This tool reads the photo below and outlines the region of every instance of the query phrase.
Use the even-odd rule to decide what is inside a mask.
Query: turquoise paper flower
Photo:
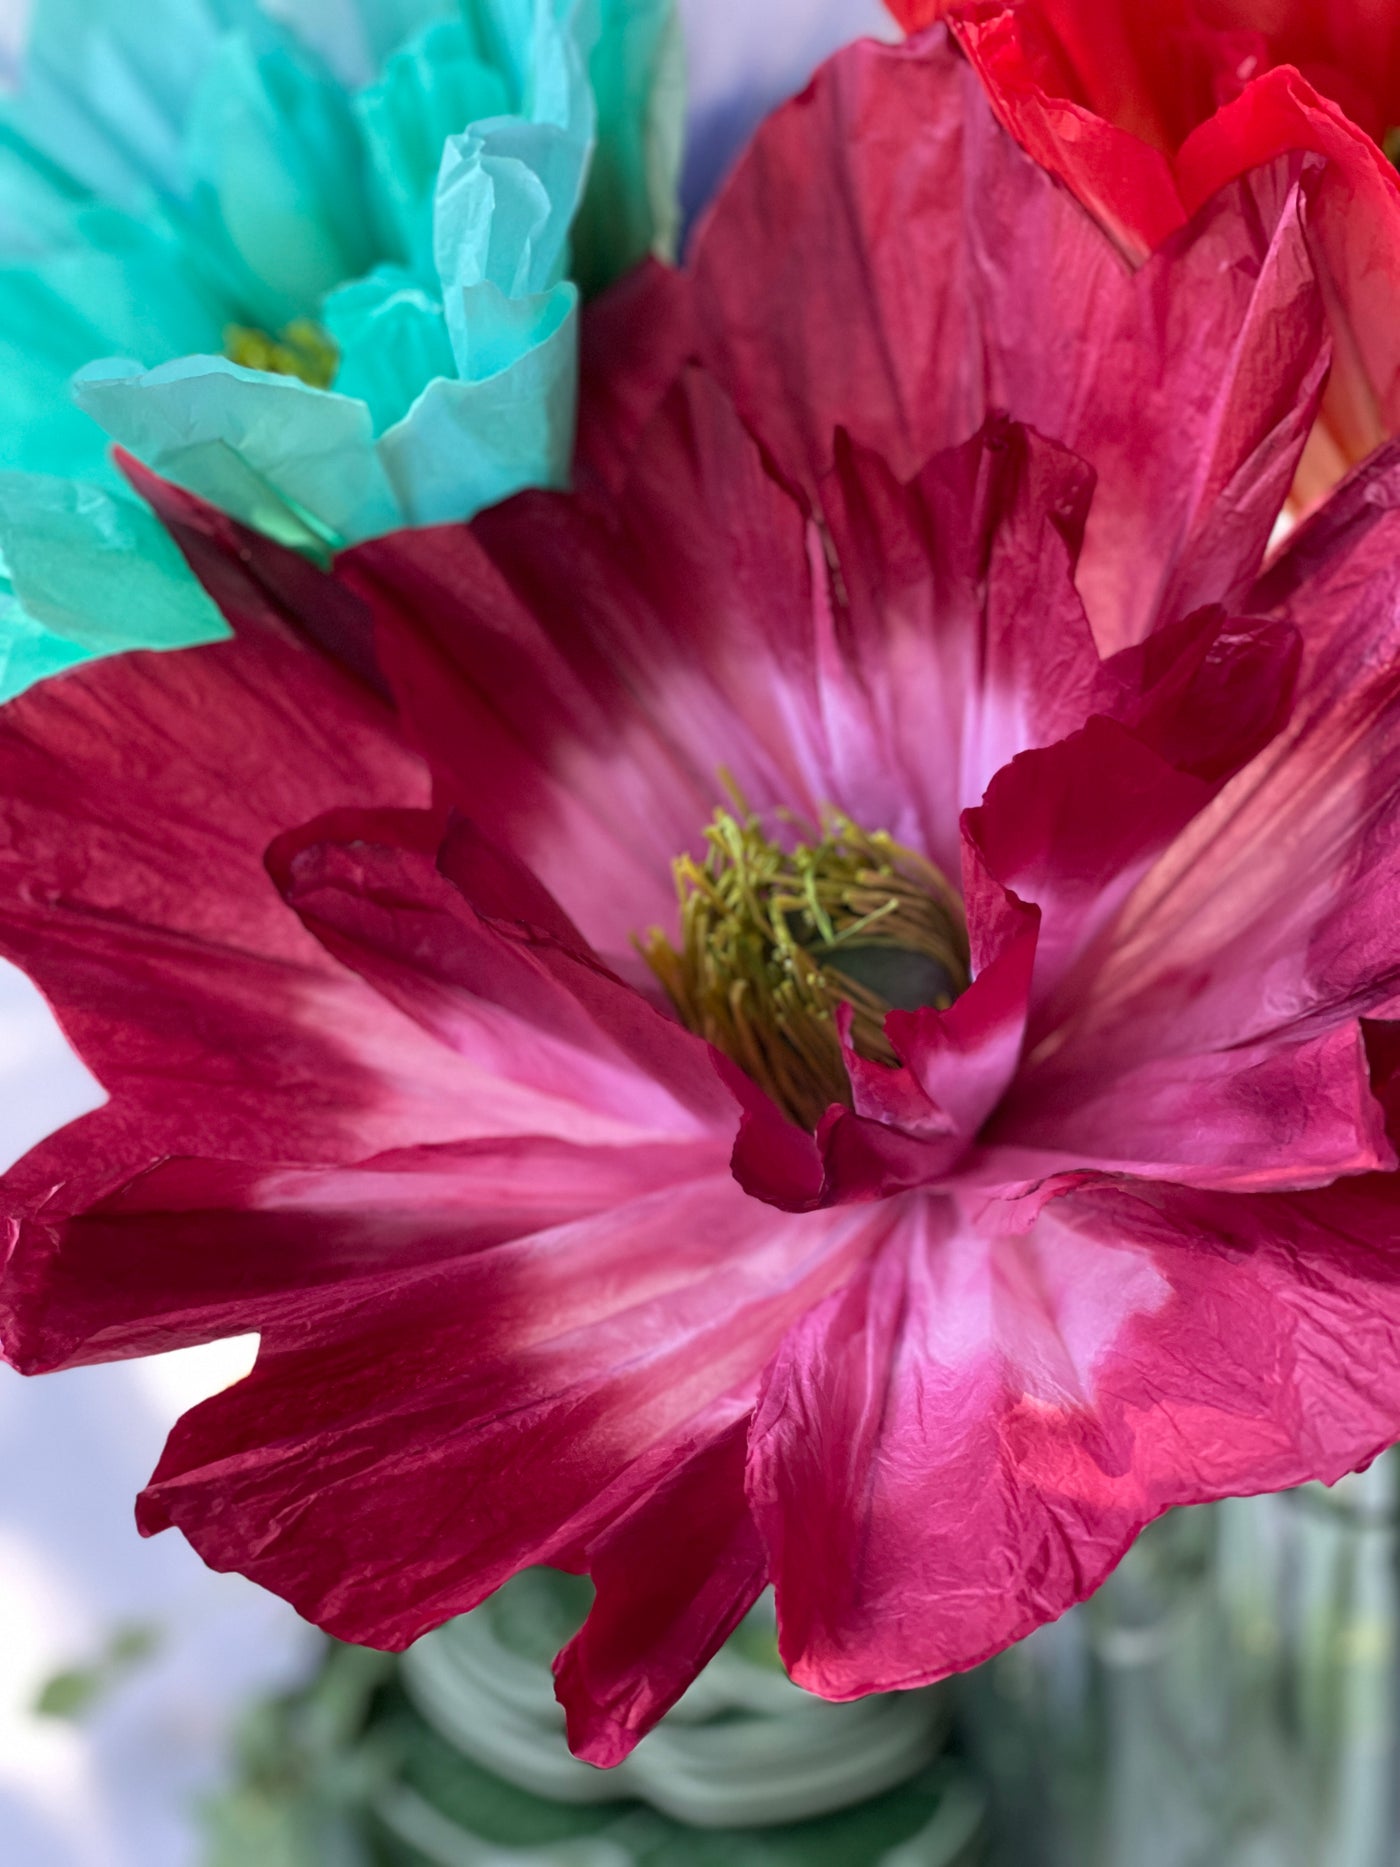
[[[675,237],[680,126],[678,32],[670,0],[325,0],[297,24],[273,20],[251,0],[37,0],[22,90],[0,113],[0,464],[0,535],[11,595],[0,585],[0,698],[55,667],[113,647],[169,645],[179,592],[157,607],[114,601],[67,611],[68,636],[59,636],[17,544],[36,521],[49,555],[72,550],[92,587],[121,570],[143,528],[126,510],[109,439],[243,521],[295,546],[329,550],[388,530],[463,518],[527,485],[564,482],[573,437],[578,287],[592,288]],[[187,619],[201,640],[217,630],[201,594],[190,584]],[[37,473],[80,482],[65,495],[28,477]]]

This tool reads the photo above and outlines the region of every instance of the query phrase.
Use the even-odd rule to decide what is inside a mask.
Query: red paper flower
[[[335,584],[166,489],[152,488],[238,632],[228,644],[96,664],[40,688],[0,714],[0,942],[42,985],[111,1098],[8,1175],[7,1352],[31,1371],[260,1330],[255,1373],[180,1421],[139,1510],[147,1532],[177,1523],[212,1565],[244,1570],[344,1637],[398,1647],[533,1562],[587,1568],[599,1596],[559,1671],[576,1747],[611,1762],[670,1705],[771,1577],[793,1675],[833,1698],[925,1681],[984,1657],[1092,1590],[1146,1521],[1171,1504],[1344,1473],[1400,1434],[1400,1203],[1385,1110],[1397,976],[1400,455],[1384,454],[1256,580],[1315,407],[1327,346],[1299,213],[1314,178],[1286,160],[1228,190],[1139,272],[992,121],[972,72],[937,34],[910,49],[855,47],[767,126],[704,231],[689,275],[647,270],[596,310],[589,332],[579,496],[528,494],[467,527],[399,535],[348,554]],[[296,614],[344,666],[283,625]]]
[[[987,86],[998,115],[1036,159],[1067,184],[1131,252],[1153,250],[1222,186],[1285,150],[1307,150],[1327,157],[1328,168],[1314,198],[1314,221],[1334,331],[1335,367],[1323,419],[1300,473],[1299,494],[1313,499],[1400,426],[1400,178],[1379,145],[1400,128],[1400,12],[1352,0],[970,0],[890,0],[891,10],[910,29],[946,15]]]

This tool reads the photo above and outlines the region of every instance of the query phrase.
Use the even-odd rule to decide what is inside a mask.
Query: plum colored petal
[[[709,1048],[607,971],[548,903],[518,870],[510,874],[506,912],[524,907],[532,919],[501,918],[489,893],[480,912],[437,866],[443,826],[433,813],[339,812],[280,838],[269,853],[269,868],[284,898],[331,954],[465,1062],[561,1106],[553,1118],[579,1137],[598,1140],[643,1133],[694,1136],[732,1131],[736,1112],[710,1064]],[[468,845],[476,866],[469,872],[460,843],[451,867],[486,890],[500,875],[483,878],[480,838]]]
[[[973,971],[972,982],[946,1011],[927,1006],[914,1012],[892,1011],[885,1020],[885,1033],[901,1061],[893,1069],[858,1056],[849,1042],[852,1017],[848,1007],[838,1015],[855,1116],[865,1125],[865,1149],[871,1146],[868,1123],[879,1122],[930,1143],[922,1180],[935,1180],[960,1156],[1015,1075],[1024,1038],[1040,921],[1039,909],[1022,902],[990,875],[975,845],[964,838],[964,894]],[[837,1123],[827,1124],[826,1189],[829,1198],[839,1191],[832,1179]],[[909,1162],[909,1152],[902,1150],[889,1161],[893,1168]]]
[[[264,846],[288,822],[350,799],[426,802],[426,772],[396,737],[391,716],[359,682],[300,646],[269,613],[243,616],[238,637],[205,650],[129,656],[84,669],[20,698],[1,716],[0,945],[43,989],[65,1032],[108,1094],[107,1104],[44,1142],[4,1177],[7,1260],[0,1289],[7,1340],[16,1356],[69,1354],[68,1329],[56,1299],[34,1347],[29,1316],[48,1304],[47,1283],[66,1252],[64,1221],[172,1155],[287,1166],[363,1158],[388,1148],[520,1131],[580,1132],[580,1114],[499,1080],[453,1052],[341,966],[286,913],[263,869]]]
[[[958,872],[958,813],[979,801],[995,772],[1017,751],[1051,741],[1082,724],[1100,682],[1100,661],[1073,579],[1093,480],[1084,463],[1010,422],[993,417],[970,441],[935,456],[904,486],[877,456],[838,437],[834,467],[821,486],[822,513],[841,578],[839,638],[854,688],[864,699],[861,739],[851,749],[867,766],[866,779],[841,771],[841,791],[866,822],[875,814],[898,836],[928,849],[949,877]],[[881,776],[868,748],[873,742],[896,768],[897,788]],[[1033,632],[1022,626],[1027,605],[1035,605],[1040,622]],[[909,800],[891,816],[891,793]]]
[[[1078,581],[1104,652],[1143,639],[1155,628],[1213,602],[1236,607],[1261,564],[1314,424],[1333,354],[1309,242],[1309,203],[1319,183],[1309,162],[1295,155],[1251,172],[1209,196],[1190,221],[1132,276],[1132,302],[1123,312],[1085,409],[1061,400],[1032,419],[1088,459],[1099,475]]]
[[[837,1009],[836,1020],[842,1043],[844,1061],[850,1083],[853,1110],[861,1121],[876,1122],[936,1144],[944,1143],[955,1130],[952,1121],[906,1062],[888,1066],[862,1056],[850,1042],[854,1014],[848,1005]]]
[[[689,284],[683,272],[648,259],[585,308],[581,320],[579,429],[574,465],[575,484],[585,491],[594,482],[606,493],[617,494],[624,485],[639,439],[697,346]]]
[[[348,553],[338,569],[376,610],[382,663],[414,736],[439,771],[442,791],[518,849],[609,963],[628,976],[630,935],[674,920],[673,858],[694,850],[730,774],[754,809],[788,808],[813,820],[829,805],[930,851],[951,874],[958,860],[957,817],[1012,752],[1077,727],[1104,677],[1071,575],[1089,486],[1081,463],[1003,421],[930,461],[906,488],[869,454],[846,445],[822,489],[825,530],[819,535],[775,481],[723,395],[699,372],[686,372],[636,445],[626,486],[604,511],[538,494],[481,517],[469,530],[405,535]],[[618,837],[618,787],[626,783],[626,840]],[[1034,635],[1018,625],[1032,603],[1044,620]]]
[[[557,1693],[567,1712],[570,1747],[576,1755],[604,1768],[618,1764],[682,1694],[751,1607],[767,1580],[766,1555],[747,1503],[744,1484],[749,1411],[701,1444],[650,1494],[641,1499],[586,1550],[597,1596],[586,1623],[556,1661]]]
[[[1298,209],[1302,157],[1286,159],[1226,189],[1136,274],[1101,230],[995,125],[973,71],[938,32],[899,49],[864,43],[825,68],[803,96],[771,118],[705,222],[694,257],[703,354],[784,471],[810,490],[829,469],[838,429],[882,455],[905,480],[936,450],[968,438],[998,408],[1081,455],[1100,476],[1079,579],[1102,647],[1115,649],[1207,601],[1229,601],[1255,573],[1308,433],[1327,362],[1323,310]],[[975,193],[977,214],[947,214],[941,204]]]
[[[982,804],[964,817],[965,834],[989,874],[1002,886],[1041,911],[1035,958],[1034,1000],[1042,1005],[1097,931],[1105,927],[1152,862],[1209,801],[1212,788],[1203,780],[1175,769],[1128,730],[1098,716],[1053,746],[1020,752],[997,772]]]
[[[366,605],[300,550],[243,527],[193,493],[161,479],[133,458],[118,451],[117,460],[125,476],[161,519],[207,592],[233,624],[257,624],[269,614],[323,650],[385,701],[391,698],[374,656],[372,617]]]
[[[626,967],[633,932],[674,919],[672,860],[692,848],[724,793],[720,772],[727,764],[757,803],[818,804],[787,757],[784,783],[781,738],[771,758],[756,727],[771,715],[764,689],[740,657],[761,655],[760,629],[789,642],[810,627],[808,544],[802,520],[713,386],[691,376],[668,399],[637,458],[620,524],[562,496],[528,495],[462,529],[400,535],[346,555],[338,569],[376,610],[380,657],[412,734],[433,763],[443,793],[521,854],[609,963]]]
[[[426,774],[394,736],[388,715],[354,683],[303,651],[270,621],[206,650],[124,656],[30,692],[0,714],[0,867],[6,872],[0,945],[43,989],[66,1033],[113,1098],[113,1104],[44,1144],[18,1174],[63,1204],[169,1152],[319,1160],[437,1136],[459,1099],[413,1026],[346,977],[286,915],[261,869],[264,845],[285,823],[350,796],[422,800]]]
[[[1372,1093],[1367,1053],[1359,1030],[1353,1024],[1307,1039],[1234,1045],[1187,1055],[1150,1056],[1138,1064],[1109,1058],[1090,1081],[1082,1052],[1054,1055],[1025,1069],[983,1134],[984,1154],[968,1176],[1015,1198],[1046,1197],[1060,1186],[1099,1170],[1241,1193],[1322,1186],[1342,1176],[1392,1169],[1397,1159],[1386,1133],[1384,1111]]]
[[[1104,1169],[1244,1190],[1317,1184],[1393,1164],[1354,1025],[1308,1040],[1277,1037],[1250,1045],[1201,1036],[1196,1049],[1155,1054],[1146,1032],[1115,1028],[1112,1044],[1067,1041],[1054,1010],[1058,988],[1114,918],[1153,863],[1199,813],[1213,793],[1206,781],[1175,770],[1127,731],[1104,718],[1043,751],[1020,753],[964,820],[974,869],[967,892],[974,910],[982,892],[978,869],[1038,917],[947,1013],[893,1014],[886,1026],[904,1067],[897,1073],[849,1057],[857,1118],[876,1119],[929,1144],[921,1163],[903,1143],[835,1117],[825,1136],[821,1204],[945,1180],[957,1154],[947,1144],[950,1128],[965,1137],[962,1153],[989,1116],[971,1171],[974,1180],[1023,1195],[1056,1176]],[[1074,993],[1058,991],[1058,1003],[1074,1006]]]
[[[1356,791],[1368,783],[1368,752],[1352,744],[1309,822],[1307,755],[1282,757],[1268,784],[1272,746],[1215,797],[1204,781],[1173,770],[1122,728],[1097,719],[1055,748],[1019,756],[997,776],[981,809],[967,814],[968,833],[994,878],[1041,910],[1032,1017],[1024,1065],[985,1138],[1008,1179],[1042,1180],[1053,1170],[1100,1166],[1218,1186],[1303,1186],[1392,1164],[1354,1017],[1334,978],[1331,1014],[1318,1005],[1310,1028],[1296,999],[1325,968],[1327,947],[1342,948],[1368,923],[1377,942],[1392,887],[1378,846],[1362,867],[1335,840],[1369,836]],[[1336,864],[1325,901],[1306,904],[1300,925],[1290,893],[1301,875],[1296,853],[1275,901],[1238,902],[1251,892],[1240,876],[1200,849],[1243,830],[1253,806],[1272,789],[1276,795],[1258,838],[1278,837],[1276,814],[1287,810],[1290,836],[1316,831],[1320,855]],[[1219,920],[1209,958],[1192,961],[1184,930],[1168,957],[1133,922],[1148,898],[1176,917],[1208,892],[1216,910],[1253,912],[1252,938],[1238,940],[1229,985]],[[1089,1006],[1097,992],[1132,994],[1126,1010],[1118,999],[1111,1032]],[[1366,984],[1372,994],[1387,991],[1372,945]],[[1230,856],[1257,877],[1263,853]],[[1291,988],[1296,1032],[1284,1021]],[[1261,980],[1270,939],[1276,964]],[[1128,946],[1142,967],[1129,979]],[[1039,1163],[1021,1158],[1021,1148],[1044,1153]]]
[[[491,841],[473,821],[455,812],[449,815],[442,839],[436,850],[436,867],[477,912],[495,921],[506,921],[525,934],[534,929],[578,958],[590,958],[588,946],[581,932],[531,870],[499,844]]]
[[[1219,607],[1196,612],[1114,656],[1104,669],[1105,686],[1122,685],[1103,708],[1177,769],[1215,784],[1234,774],[1269,743],[1285,724],[1294,703],[1304,645],[1299,631],[1289,620],[1231,616]],[[1258,585],[1248,601],[1258,601]]]
[[[718,1068],[743,1112],[730,1163],[738,1183],[754,1197],[793,1213],[877,1200],[914,1188],[948,1182],[971,1151],[980,1125],[1014,1077],[1024,1034],[1037,919],[1031,911],[1019,936],[972,984],[948,1012],[892,1013],[885,1028],[901,1060],[892,1067],[863,1058],[850,1044],[850,1007],[839,1009],[836,1020],[850,1082],[852,1108],[833,1103],[811,1133],[795,1125],[736,1065],[717,1057]]]
[[[1303,653],[1302,687],[1332,689],[1371,663],[1381,666],[1394,651],[1396,635],[1393,619],[1400,596],[1400,442],[1390,442],[1354,471],[1321,506],[1293,531],[1248,596],[1249,607],[1258,614],[1278,617],[1297,630]]]
[[[1055,1027],[1056,1067],[1089,1066],[1102,1078],[1146,1055],[1180,1056],[1266,1040],[1293,1043],[1381,1012],[1400,985],[1394,942],[1395,906],[1400,878],[1400,669],[1380,645],[1395,634],[1394,612],[1384,603],[1388,577],[1361,599],[1366,621],[1350,643],[1339,642],[1300,700],[1287,727],[1197,815],[1142,878],[1118,915],[1068,972],[1044,1014],[1044,1029]]]
[[[1300,1036],[1380,1009],[1398,987],[1390,934],[1400,855],[1396,848],[1397,625],[1395,555],[1400,538],[1400,478],[1393,444],[1362,466],[1291,539],[1250,595],[1251,604],[1296,630],[1302,656],[1297,699],[1286,727],[1231,781],[1141,883],[1110,934],[1060,994],[1067,1018],[1060,1045],[1091,1044],[1099,1070],[1111,1070],[1111,1056],[1152,1048],[1166,1054],[1247,1042],[1276,1031]],[[1093,974],[1089,997],[1072,1003]]]
[[[699,372],[685,374],[639,442],[624,495],[610,511],[537,493],[483,516],[467,531],[406,535],[348,554],[339,570],[377,610],[381,659],[415,738],[439,772],[442,792],[520,852],[611,966],[626,974],[633,932],[675,923],[674,858],[701,849],[703,828],[726,797],[727,772],[755,809],[789,808],[813,820],[827,804],[901,828],[917,828],[894,760],[871,762],[859,678],[842,653],[820,538],[773,476],[720,390]]]
[[[1367,1461],[1400,1432],[1400,1409],[1389,1374],[1400,1342],[1396,1199],[1388,1178],[1293,1198],[1229,1198],[1151,1188],[1081,1192],[1042,1212],[1029,1235],[982,1238],[960,1225],[950,1201],[911,1196],[880,1254],[792,1330],[767,1376],[750,1444],[749,1494],[774,1565],[783,1657],[798,1682],[831,1698],[918,1685],[973,1664],[1093,1592],[1146,1521],[1177,1503],[1337,1476]]]
[[[521,1567],[539,1562],[577,1566],[608,1529],[694,1451],[696,1425],[747,1411],[760,1372],[791,1323],[868,1249],[869,1214],[841,1213],[795,1219],[748,1201],[726,1174],[675,1185],[586,1219],[384,1277],[323,1307],[315,1325],[267,1327],[253,1375],[182,1418],[139,1507],[146,1534],[177,1523],[211,1567],[240,1569],[340,1637],[396,1649],[479,1601]]]
[[[1041,928],[1039,913],[1026,913],[1015,935],[978,974],[969,987],[945,1012],[927,1007],[913,1013],[893,1011],[886,1022],[886,1033],[906,1068],[931,1102],[962,1137],[975,1135],[1012,1080],[1020,1060]]]
[[[791,1212],[808,1212],[825,1203],[827,1175],[820,1138],[794,1123],[738,1064],[716,1052],[716,1068],[742,1111],[730,1163],[737,1182],[752,1197]]]

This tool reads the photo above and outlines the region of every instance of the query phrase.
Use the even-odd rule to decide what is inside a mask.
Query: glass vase
[[[1400,1857],[1400,1673],[1400,1566],[1397,1452],[1329,1490],[1319,1486],[1171,1514],[1150,1528],[1095,1598],[961,1682],[960,1705],[972,1752],[988,1781],[999,1867],[1392,1867]]]

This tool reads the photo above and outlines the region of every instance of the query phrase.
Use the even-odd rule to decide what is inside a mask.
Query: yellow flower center
[[[231,361],[248,368],[278,375],[296,377],[313,388],[328,389],[333,381],[339,364],[339,350],[328,333],[310,319],[298,319],[287,325],[278,336],[253,327],[230,325],[225,332],[225,354]]]
[[[640,947],[686,1025],[734,1059],[798,1122],[810,1128],[833,1102],[850,1103],[851,1091],[835,1020],[838,1005],[852,1007],[852,1047],[863,1057],[890,1065],[898,1061],[882,1027],[891,1008],[946,1007],[970,982],[967,936],[958,898],[936,866],[882,832],[867,833],[841,813],[827,811],[811,840],[782,845],[739,800],[741,817],[720,809],[706,831],[707,853],[701,862],[685,855],[673,864],[682,914],[679,948],[655,928]]]

